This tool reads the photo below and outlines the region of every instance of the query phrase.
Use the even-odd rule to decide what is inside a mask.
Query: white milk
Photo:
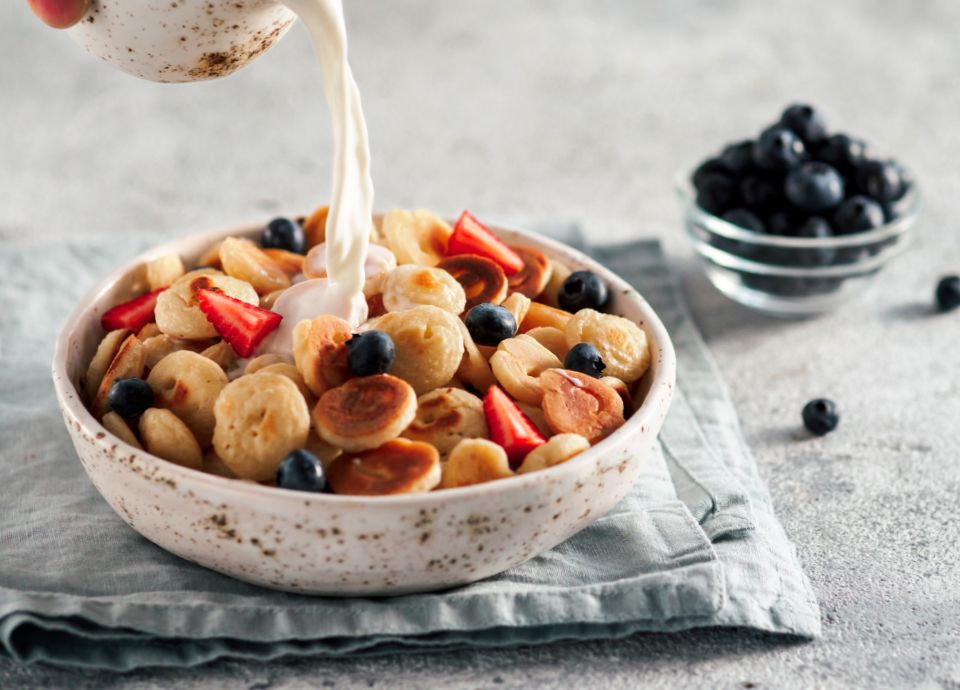
[[[341,0],[285,0],[285,4],[299,16],[311,34],[320,63],[326,100],[330,111],[334,145],[332,192],[327,220],[324,265],[327,278],[311,280],[291,288],[278,299],[273,309],[284,317],[280,329],[264,342],[261,351],[291,352],[292,330],[300,320],[327,313],[339,316],[355,327],[367,318],[367,306],[363,291],[372,217],[373,194],[368,137],[358,88],[348,62],[346,30]]]
[[[373,186],[370,174],[370,156],[367,131],[358,89],[347,59],[347,39],[341,0],[286,0],[285,4],[299,15],[311,34],[320,62],[326,98],[331,116],[334,144],[333,187],[327,225],[327,265],[329,278],[351,294],[361,292],[364,280],[362,268],[368,244],[372,216]]]

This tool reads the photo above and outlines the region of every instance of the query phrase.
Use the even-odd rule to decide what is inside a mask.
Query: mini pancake
[[[325,392],[315,406],[312,415],[315,430],[323,440],[344,450],[354,452],[375,448],[390,440],[398,437],[415,418],[417,407],[416,395],[412,387],[403,380],[387,374],[352,379],[343,385]]]
[[[582,373],[561,369],[548,369],[539,376],[543,392],[542,408],[547,423],[555,434],[572,433],[581,435],[592,444],[601,440],[624,424],[623,403],[616,390],[594,378]]]
[[[524,266],[520,271],[508,277],[508,284],[510,292],[518,292],[532,299],[540,295],[548,284],[552,271],[552,266],[550,261],[544,253],[534,247],[526,246],[512,246],[513,251],[523,260]]]
[[[508,281],[506,275],[501,267],[490,259],[476,255],[464,254],[445,258],[436,266],[452,275],[462,286],[466,297],[465,311],[479,304],[488,302],[500,305],[507,296],[508,290]]]
[[[385,495],[428,492],[439,484],[441,477],[441,469],[437,450],[430,444],[402,439],[394,439],[377,448],[357,453],[345,453],[332,461],[326,471],[328,484],[336,494],[357,495]]]

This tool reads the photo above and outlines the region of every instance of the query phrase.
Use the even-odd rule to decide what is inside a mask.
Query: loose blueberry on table
[[[802,410],[802,417],[805,427],[814,434],[821,436],[833,431],[839,423],[839,414],[833,401],[826,399],[814,399],[807,403]]]
[[[936,301],[939,309],[944,312],[951,311],[960,307],[960,276],[952,275],[941,278],[936,289]]]

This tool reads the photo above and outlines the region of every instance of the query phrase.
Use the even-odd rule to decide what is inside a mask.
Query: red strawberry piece
[[[283,317],[279,314],[242,301],[229,296],[218,290],[203,288],[197,291],[198,306],[217,331],[233,348],[240,357],[249,357],[266,336],[278,327]]]
[[[524,262],[520,256],[495,236],[475,217],[465,210],[461,215],[448,242],[447,255],[473,254],[489,258],[502,267],[507,275],[513,275],[524,268]]]
[[[530,451],[545,443],[546,439],[541,435],[534,424],[502,389],[495,385],[490,387],[483,400],[483,407],[491,440],[505,449],[511,468],[516,469]]]
[[[110,331],[121,329],[136,331],[154,320],[154,312],[158,296],[164,289],[161,288],[115,306],[103,314],[101,318],[101,325],[105,330]]]

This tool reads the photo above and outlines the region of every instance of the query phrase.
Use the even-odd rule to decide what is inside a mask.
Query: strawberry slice
[[[110,331],[121,329],[126,329],[137,331],[144,326],[154,320],[154,312],[158,295],[164,290],[161,288],[115,306],[103,314],[101,318],[101,325],[105,330]]]
[[[516,469],[530,451],[547,442],[533,423],[503,390],[494,384],[489,389],[483,400],[483,408],[489,431],[491,440],[505,449],[511,468]]]
[[[447,256],[466,254],[473,254],[489,258],[502,267],[507,275],[513,275],[524,268],[524,263],[520,256],[495,236],[474,216],[465,210],[461,215],[448,242]]]
[[[219,290],[204,288],[197,290],[198,306],[220,335],[231,345],[238,355],[245,358],[250,356],[265,337],[278,327],[283,317],[279,314],[242,301],[229,296]]]

